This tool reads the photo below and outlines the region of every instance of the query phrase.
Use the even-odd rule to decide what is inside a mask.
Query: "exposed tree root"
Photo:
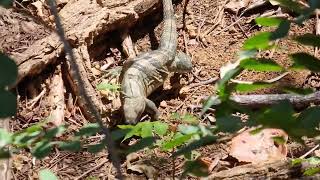
[[[51,108],[50,118],[52,123],[56,126],[58,126],[64,123],[65,111],[65,100],[64,96],[65,90],[63,81],[62,76],[61,70],[61,66],[59,64],[58,69],[58,73],[54,75],[51,81],[50,91],[49,93]]]

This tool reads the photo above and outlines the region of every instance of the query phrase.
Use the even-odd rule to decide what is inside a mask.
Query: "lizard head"
[[[131,97],[129,98],[124,98],[123,110],[126,124],[136,124],[141,116],[145,109],[146,103],[144,97]]]

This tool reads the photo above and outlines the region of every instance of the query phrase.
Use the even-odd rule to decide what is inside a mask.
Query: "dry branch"
[[[235,101],[241,105],[250,107],[255,108],[263,107],[264,106],[268,106],[284,100],[288,100],[297,108],[302,108],[307,106],[311,103],[315,103],[316,104],[320,103],[320,91],[315,91],[317,92],[308,95],[304,95],[284,94],[275,94],[255,95],[235,95],[231,96],[231,100]],[[212,96],[210,97],[212,100],[217,99],[217,96]],[[219,99],[218,102],[214,105],[220,104]]]
[[[262,164],[251,164],[239,166],[233,168],[228,170],[224,170],[217,173],[215,173],[211,175],[207,178],[205,179],[268,179],[272,178],[283,179],[289,179],[295,177],[301,177],[301,173],[300,166],[296,166],[292,167],[289,161],[276,161],[278,162],[274,162]]]

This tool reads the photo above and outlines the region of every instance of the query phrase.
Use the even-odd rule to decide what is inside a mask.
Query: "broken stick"
[[[320,103],[320,91],[317,91],[313,93],[308,95],[283,94],[275,94],[255,95],[234,95],[230,97],[230,99],[241,105],[256,108],[267,106],[278,103],[280,101],[287,100],[291,102],[295,108],[302,108],[307,106],[311,103],[315,103],[316,104]],[[213,96],[209,97],[209,98],[216,101],[217,102],[213,105],[217,105],[221,103],[217,96]],[[203,98],[207,100],[208,97]]]

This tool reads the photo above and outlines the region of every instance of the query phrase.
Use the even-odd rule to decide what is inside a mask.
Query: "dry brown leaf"
[[[43,2],[39,1],[37,1],[30,4],[33,5],[35,7],[37,14],[37,16],[42,17],[44,17],[43,9],[44,10]]]
[[[248,6],[251,1],[252,0],[233,0],[231,1],[225,5],[225,9],[229,10],[235,13],[239,11],[239,10]]]
[[[146,175],[148,179],[155,179],[157,176],[157,170],[153,167],[149,165],[141,164],[136,164],[138,165],[133,165],[130,167],[128,167],[128,170],[130,170],[134,172],[138,172],[139,173],[144,174]]]
[[[320,157],[320,149],[316,150],[314,152],[315,156]]]
[[[282,137],[287,142],[288,136],[283,130],[277,129],[264,129],[258,133],[253,135],[249,132],[253,130],[250,129],[243,132],[237,136],[233,138],[231,144],[230,155],[234,157],[240,161],[245,162],[258,163],[269,162],[286,159],[287,152],[287,148],[286,144],[279,144],[274,141],[273,137]]]

